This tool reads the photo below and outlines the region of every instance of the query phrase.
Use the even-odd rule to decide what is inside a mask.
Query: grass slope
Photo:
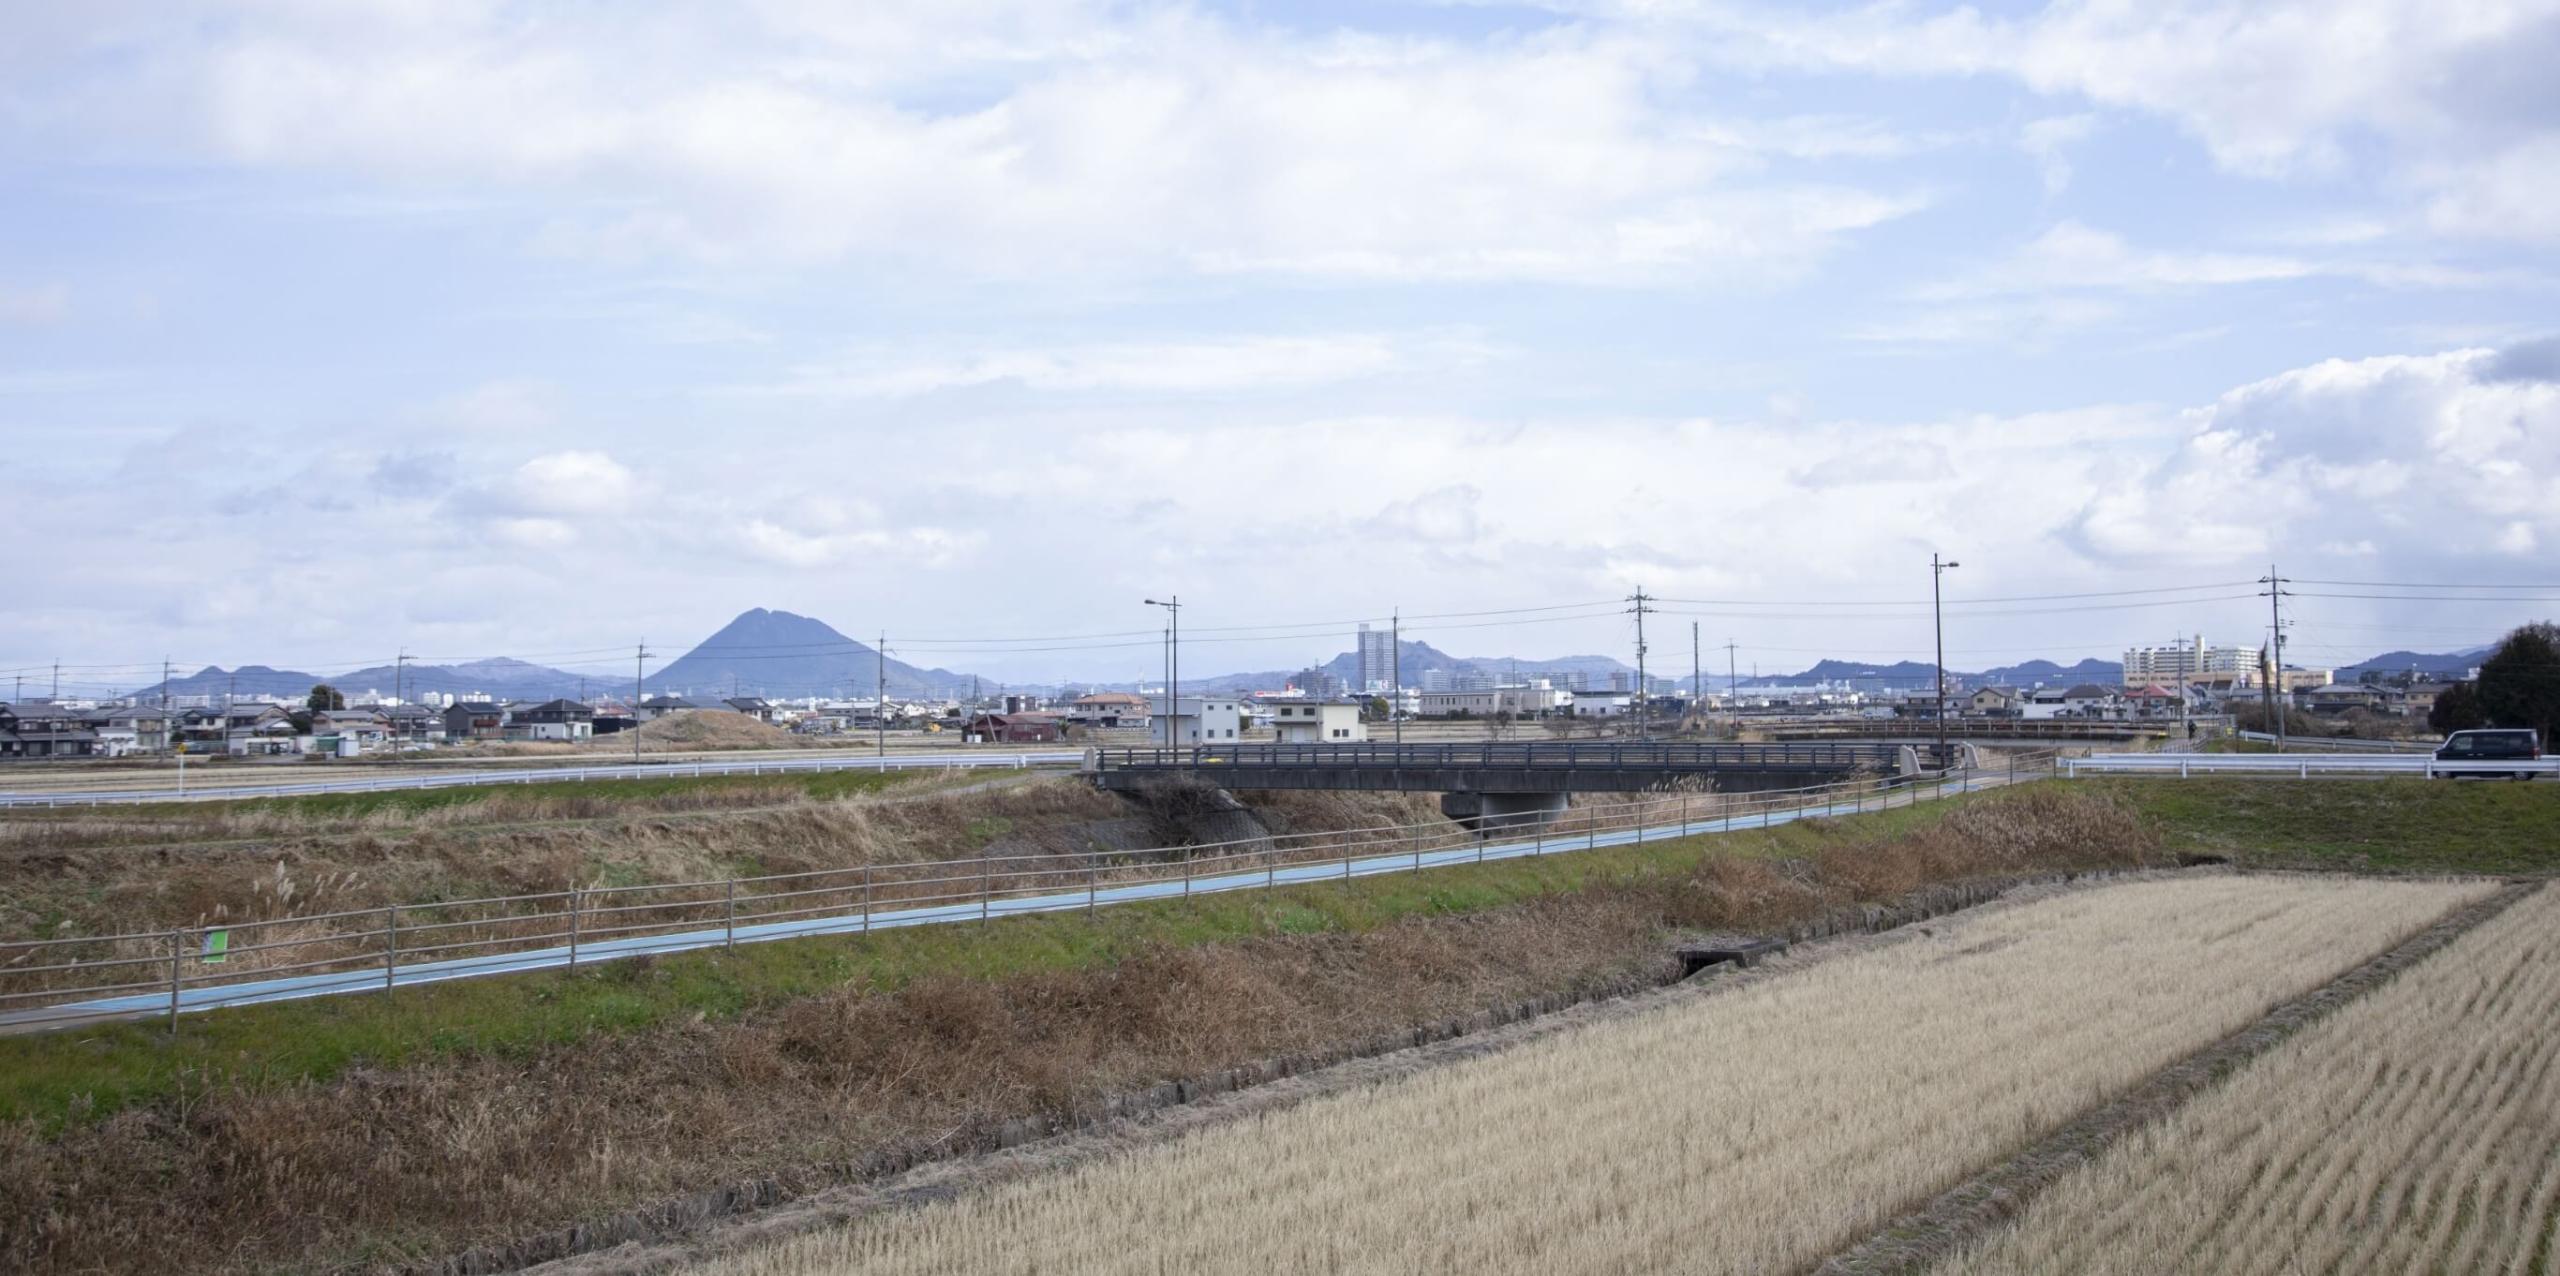
[[[1092,968],[1153,947],[1200,945],[1270,934],[1358,934],[1415,914],[1465,914],[1616,882],[1686,873],[1706,854],[1751,858],[1800,857],[1846,837],[1880,837],[1936,822],[1956,806],[1975,798],[1728,835],[1354,880],[1348,884],[1204,896],[1193,900],[1009,919],[991,925],[902,929],[861,937],[821,937],[611,963],[584,970],[461,981],[396,992],[272,1004],[183,1017],[175,1040],[157,1024],[116,1024],[70,1033],[0,1038],[0,1120],[33,1118],[50,1128],[211,1085],[272,1086],[335,1078],[353,1067],[394,1068],[439,1055],[520,1055],[599,1032],[626,1033],[699,1019],[726,1018],[848,986],[888,992],[928,973],[991,980],[1029,973]]]
[[[2184,854],[2225,856],[2245,866],[2384,873],[2544,874],[2560,871],[2560,783],[2406,779],[2301,781],[2248,778],[2143,778],[2088,782],[2121,798],[2159,828],[2167,850]]]

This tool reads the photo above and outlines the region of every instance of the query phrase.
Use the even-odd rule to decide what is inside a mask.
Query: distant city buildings
[[[1359,626],[1356,636],[1358,691],[1369,692],[1388,690],[1397,682],[1394,632],[1375,630],[1365,623]]]

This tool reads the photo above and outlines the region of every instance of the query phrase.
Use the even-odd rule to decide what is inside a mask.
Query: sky
[[[160,663],[349,668],[406,653],[624,669],[632,643],[675,652],[757,605],[817,616],[914,662],[1020,681],[1132,678],[1158,669],[1156,598],[1182,597],[1186,671],[1292,667],[1348,648],[1353,620],[1406,613],[1406,634],[1461,655],[1635,654],[1629,595],[1654,594],[1652,663],[1685,673],[1691,637],[1751,668],[1931,657],[1930,555],[1944,555],[1950,665],[2116,654],[2187,635],[2254,648],[2269,624],[2260,576],[2285,576],[2296,663],[2473,646],[2560,606],[2560,0],[1798,5],[1641,0],[1492,3],[502,3],[497,0],[97,0],[16,7],[0,50],[0,437],[15,526],[0,562],[0,669],[70,666],[74,686],[151,682]]]

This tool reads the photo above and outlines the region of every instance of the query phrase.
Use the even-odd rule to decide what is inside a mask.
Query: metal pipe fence
[[[2395,775],[2443,778],[2470,776],[2494,777],[2560,775],[2560,759],[2453,761],[2439,760],[2428,754],[2364,753],[2288,753],[2280,754],[2104,754],[2062,760],[2065,776],[2116,774],[2179,776],[2242,775],[2282,778],[2358,775]]]
[[[0,807],[54,808],[186,801],[191,802],[621,779],[775,775],[844,771],[1012,769],[1079,764],[1085,756],[1081,750],[985,751],[955,750],[943,753],[881,756],[848,753],[839,757],[753,758],[460,770],[448,774],[337,778],[283,783],[225,785],[181,791],[160,788],[0,792]]]
[[[1757,792],[1669,791],[1464,827],[1445,820],[1128,850],[1086,850],[865,865],[702,881],[598,886],[517,895],[420,902],[115,935],[0,942],[0,1032],[50,1029],[108,1020],[187,1013],[217,1007],[345,993],[811,935],[855,933],[1278,887],[1492,860],[1532,857],[1879,810],[2054,772],[2049,754],[1999,772],[1937,772],[1914,777],[1865,777],[1805,788]]]

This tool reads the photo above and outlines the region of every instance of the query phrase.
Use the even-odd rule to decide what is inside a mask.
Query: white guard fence
[[[849,754],[838,757],[708,759],[595,765],[458,770],[445,774],[338,778],[258,785],[236,785],[91,791],[85,790],[0,792],[0,807],[66,807],[176,801],[227,800],[460,787],[651,778],[787,774],[811,772],[1015,768],[1079,764],[1082,750],[996,751],[955,749],[932,754],[878,755]]]
[[[2331,752],[2431,754],[2442,740],[2373,740],[2337,737],[2314,737],[2290,736],[2285,743],[2293,747],[2317,746],[2312,751]],[[2235,733],[2241,740],[2275,744],[2278,738],[2270,732],[2243,731]]]
[[[1571,808],[1550,823],[1479,835],[1446,821],[1123,852],[1068,852],[892,864],[722,880],[586,888],[526,895],[437,901],[111,935],[0,943],[0,1032],[35,1031],[106,1020],[167,1016],[222,1007],[339,994],[815,935],[854,933],[1333,881],[1452,865],[1547,855],[1886,809],[2052,773],[2052,757],[2042,754],[1990,769],[1900,778],[1861,778],[1812,788],[1758,793],[1662,793]]]
[[[2059,765],[2066,776],[2117,774],[2167,775],[2176,777],[2230,775],[2290,778],[2393,775],[2445,778],[2560,775],[2560,758],[2531,761],[2438,761],[2431,755],[2371,753],[2289,753],[2281,754],[2103,754],[2063,759]]]

